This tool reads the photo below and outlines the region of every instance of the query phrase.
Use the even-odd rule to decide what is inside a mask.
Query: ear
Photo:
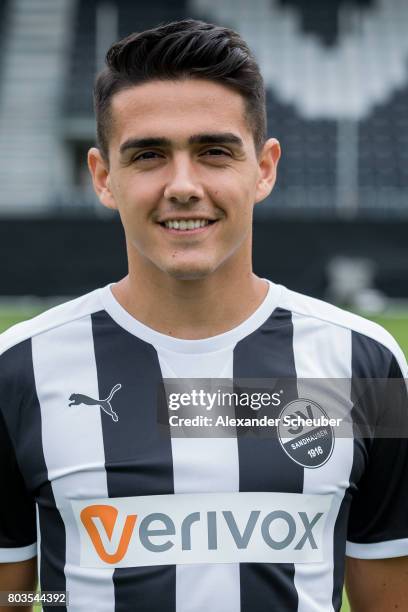
[[[91,174],[94,190],[100,201],[105,207],[112,209],[118,209],[113,195],[110,188],[110,179],[109,166],[98,148],[92,147],[88,152],[88,167]]]
[[[262,201],[271,193],[276,181],[278,163],[281,155],[281,149],[278,140],[274,138],[270,138],[265,143],[259,157],[259,176],[256,187],[255,199],[255,203]]]

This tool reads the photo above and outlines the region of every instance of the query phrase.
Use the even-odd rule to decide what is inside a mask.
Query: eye
[[[220,148],[211,148],[204,152],[204,156],[205,155],[209,153],[212,156],[220,156],[225,155],[230,156],[230,153],[227,151]]]
[[[131,161],[147,161],[152,160],[157,158],[154,156],[159,156],[158,152],[151,151],[146,151],[144,152],[134,156]]]

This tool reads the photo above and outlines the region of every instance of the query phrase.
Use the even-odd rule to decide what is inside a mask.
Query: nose
[[[164,192],[164,197],[173,203],[186,203],[192,201],[200,201],[203,197],[203,189],[196,172],[193,162],[187,154],[175,156],[171,165],[170,174]]]

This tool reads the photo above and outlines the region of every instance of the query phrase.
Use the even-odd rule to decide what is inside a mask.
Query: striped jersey
[[[406,379],[406,360],[393,338],[380,326],[324,302],[300,294],[269,281],[268,294],[256,311],[238,326],[222,334],[198,340],[185,340],[159,333],[136,320],[114,298],[110,284],[10,328],[0,338],[0,562],[21,561],[37,555],[40,589],[68,591],[67,609],[79,612],[263,612],[267,610],[291,612],[325,612],[341,610],[345,555],[367,560],[408,555],[408,448],[407,439],[348,436],[333,436],[328,453],[323,439],[304,448],[292,444],[290,452],[282,436],[263,437],[240,434],[216,437],[172,435],[173,429],[158,421],[158,390],[164,379],[285,379],[295,381],[289,401],[301,397],[302,379],[342,379],[346,382],[340,401],[343,412],[351,416],[356,407],[352,381],[363,378]]]

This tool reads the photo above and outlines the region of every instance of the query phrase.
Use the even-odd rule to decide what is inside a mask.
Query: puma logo
[[[82,404],[89,405],[99,405],[105,413],[112,417],[113,422],[118,422],[118,417],[117,413],[113,410],[110,402],[113,396],[117,391],[121,389],[122,385],[117,383],[112,389],[109,395],[106,399],[94,399],[88,396],[82,394],[76,393],[72,394],[69,398],[70,403],[69,406],[74,406]]]

